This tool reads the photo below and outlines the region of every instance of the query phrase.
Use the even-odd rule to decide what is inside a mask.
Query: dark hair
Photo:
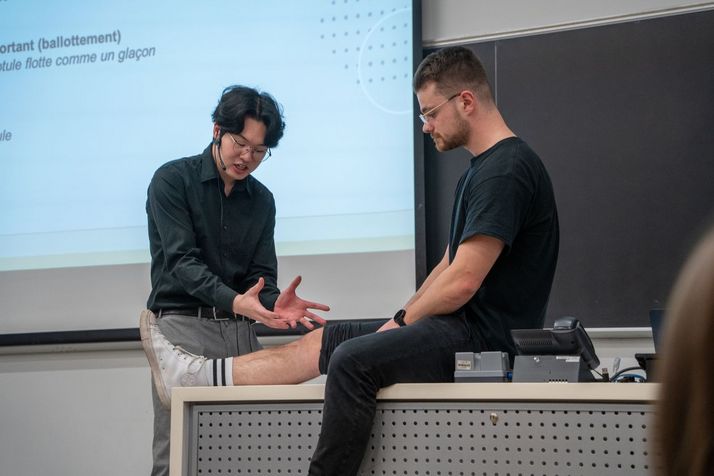
[[[212,115],[213,122],[217,124],[224,132],[241,133],[244,128],[245,117],[250,117],[265,124],[266,128],[265,145],[269,147],[276,147],[284,132],[285,125],[282,115],[282,108],[270,94],[245,86],[233,85],[224,89],[218,104]]]
[[[413,85],[414,91],[418,92],[430,82],[435,82],[437,91],[445,95],[450,95],[468,89],[475,93],[477,97],[483,101],[493,101],[491,90],[484,67],[476,55],[470,50],[464,47],[448,47],[432,53],[423,59],[414,76]]]
[[[689,257],[679,276],[668,302],[664,348],[658,359],[657,374],[662,378],[655,414],[655,454],[658,459],[657,474],[665,476],[676,475],[704,476],[711,473],[714,456],[714,367],[711,362],[711,347],[714,340],[714,228],[712,228]]]

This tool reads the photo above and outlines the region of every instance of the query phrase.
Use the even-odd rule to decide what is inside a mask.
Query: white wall
[[[137,327],[139,314],[144,307],[150,290],[149,264],[124,265],[15,271],[0,273],[0,301],[3,305],[0,333],[14,333]],[[287,256],[279,258],[279,287],[283,290],[298,273],[304,278],[297,292],[301,297],[330,305],[332,310],[324,317],[332,319],[353,319],[382,317],[394,312],[413,294],[415,286],[415,264],[414,251],[400,251],[307,256]],[[370,275],[369,270],[382,269],[378,275]],[[74,296],[83,296],[80,303]]]
[[[148,474],[151,462],[152,413],[150,387],[150,373],[142,352],[138,350],[107,350],[103,351],[9,355],[0,355],[0,470],[0,474],[10,476],[61,475],[133,475]]]
[[[0,355],[0,475],[31,476],[42,474],[82,476],[100,474],[108,476],[148,474],[150,466],[151,416],[149,369],[137,342],[121,346],[108,346],[107,351],[95,346],[84,346],[85,351],[64,348],[20,349],[23,353]],[[524,0],[497,0],[472,2],[465,0],[423,0],[423,35],[425,46],[484,40],[512,35],[522,35],[607,22],[628,20],[639,14],[646,16],[675,13],[688,8],[711,8],[714,3],[698,4],[693,2],[668,0],[593,1],[553,0],[535,2]],[[651,338],[645,329],[633,329],[612,334],[608,331],[590,330],[602,365],[610,367],[613,357],[627,357],[620,367],[632,363],[634,352],[648,352],[652,350]],[[354,278],[360,291],[371,278],[366,269],[360,267],[355,270]],[[355,299],[365,299],[364,294],[358,293]],[[328,290],[323,300],[330,301]]]
[[[47,346],[40,349],[29,347],[0,349],[0,476],[34,476],[38,475],[71,476],[120,476],[149,474],[151,462],[152,417],[150,370],[139,342],[110,344],[91,344],[64,346]],[[270,338],[263,341],[266,346],[288,342],[286,338]]]
[[[422,0],[422,14],[423,42],[425,46],[444,46],[450,44],[470,43],[514,36],[522,36],[544,32],[585,27],[687,12],[714,8],[714,2],[694,2],[690,0],[600,0],[596,1],[580,0],[500,0],[480,1],[458,0]]]

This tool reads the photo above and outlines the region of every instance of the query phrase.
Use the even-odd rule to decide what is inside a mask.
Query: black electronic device
[[[662,332],[665,313],[665,309],[651,309],[649,312],[649,319],[652,331],[653,340],[655,353],[657,352],[662,343]]]
[[[640,366],[645,372],[647,376],[647,381],[656,381],[655,373],[655,369],[657,358],[657,354],[658,350],[661,345],[663,322],[665,313],[665,309],[650,309],[649,316],[651,327],[655,353],[636,353],[635,358]]]
[[[405,319],[406,311],[403,309],[399,309],[395,314],[393,318],[393,320],[400,326],[398,327],[403,327],[407,325],[404,319]]]
[[[599,364],[599,360],[596,354],[592,343],[581,323],[573,317],[565,317],[555,321],[553,329],[528,329],[512,330],[511,332],[518,354],[515,359],[513,374],[513,382],[572,382],[595,381],[590,371],[596,369]]]

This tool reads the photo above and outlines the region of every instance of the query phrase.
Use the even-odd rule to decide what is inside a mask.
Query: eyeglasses
[[[251,146],[248,142],[242,135],[238,134],[239,139],[237,139],[230,133],[225,133],[233,140],[233,146],[235,154],[241,155],[246,151],[250,152],[251,160],[260,161],[265,161],[271,156],[271,152],[270,148],[263,146]]]
[[[461,94],[460,92],[454,94],[444,101],[438,105],[427,111],[423,113],[418,116],[421,121],[426,124],[431,120],[435,118],[435,112],[444,105]]]

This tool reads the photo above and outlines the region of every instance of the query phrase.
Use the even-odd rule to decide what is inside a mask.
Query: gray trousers
[[[245,354],[262,349],[249,322],[231,320],[219,321],[188,316],[166,315],[158,319],[158,327],[170,342],[181,347],[189,352],[209,358],[223,358]],[[151,384],[154,415],[153,459],[152,476],[169,476],[170,411],[162,407],[153,384]]]

